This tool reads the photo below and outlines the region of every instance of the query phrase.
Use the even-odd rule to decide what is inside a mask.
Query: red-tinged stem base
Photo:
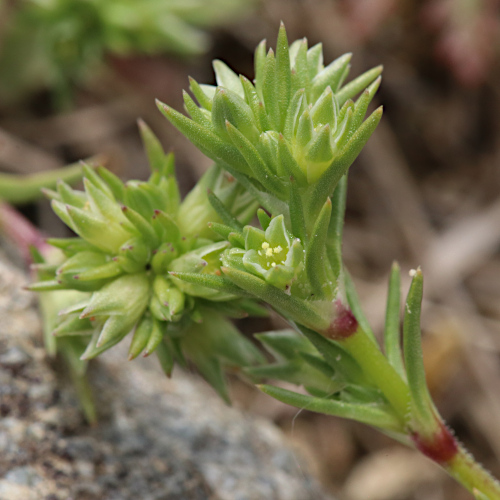
[[[500,483],[478,463],[474,459],[457,441],[452,432],[448,429],[444,423],[440,422],[438,432],[431,438],[423,438],[416,433],[411,436],[416,447],[420,452],[443,468],[455,479],[473,494],[480,493],[490,500],[500,500]]]

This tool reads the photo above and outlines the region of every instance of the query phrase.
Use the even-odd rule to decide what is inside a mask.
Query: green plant
[[[157,337],[164,359],[182,359],[181,350],[200,349],[193,358],[210,382],[222,392],[218,380],[204,368],[218,357],[243,367],[249,378],[273,378],[304,386],[308,395],[262,384],[261,390],[290,405],[364,422],[418,450],[442,467],[479,498],[500,499],[500,485],[474,461],[444,423],[428,393],[422,359],[420,320],[423,280],[421,269],[415,270],[405,307],[402,349],[400,345],[400,273],[396,264],[390,278],[383,351],[364,316],[352,282],[342,260],[342,234],[348,170],[382,117],[381,107],[365,118],[367,109],[380,83],[381,68],[375,68],[344,85],[349,71],[350,55],[344,55],[324,68],[321,44],[308,49],[306,39],[289,45],[283,25],[279,32],[276,54],[261,42],[255,54],[255,83],[238,76],[219,60],[214,63],[218,86],[201,85],[191,79],[190,88],[198,104],[185,92],[184,102],[191,119],[159,102],[159,107],[166,117],[203,152],[215,161],[215,166],[181,205],[177,205],[169,157],[165,157],[147,129],[142,128],[154,173],[146,184],[128,183],[126,187],[104,170],[86,171],[85,194],[69,190],[63,184],[52,194],[54,210],[81,238],[74,240],[52,240],[67,256],[61,265],[43,269],[56,277],[32,286],[38,290],[77,289],[85,294],[82,301],[63,311],[67,318],[54,332],[59,335],[77,333],[85,327],[92,336],[83,358],[93,357],[123,338],[137,324],[130,350],[135,355],[136,338],[142,337],[142,321],[156,321],[164,327]],[[226,314],[241,310],[255,312],[257,302],[236,296],[252,297],[275,308],[292,326],[291,330],[258,334],[258,339],[274,356],[274,362],[266,364],[248,343],[235,333],[221,341],[223,332],[191,337],[191,327],[206,309],[223,321]],[[184,296],[183,309],[158,308],[156,279],[164,280]],[[152,249],[175,246],[176,258],[157,267]],[[211,221],[209,231],[202,225],[193,231],[196,209],[200,205]],[[256,206],[254,201],[263,207],[256,212],[262,229],[247,225]],[[166,217],[154,218],[158,206]],[[186,242],[179,242],[178,235],[186,234]],[[247,350],[245,359],[236,355]],[[119,202],[128,207],[119,211]]]
[[[128,56],[138,54],[156,54],[169,52],[184,56],[202,53],[209,44],[209,38],[200,28],[219,25],[240,15],[252,5],[253,0],[144,0],[140,2],[133,0],[23,0],[11,13],[0,53],[0,90],[4,98],[12,99],[32,91],[46,88],[54,91],[61,105],[68,102],[74,84],[83,84],[103,68],[106,55]]]

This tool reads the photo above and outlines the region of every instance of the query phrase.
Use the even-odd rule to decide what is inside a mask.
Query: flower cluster
[[[129,332],[134,331],[129,351],[129,359],[157,352],[166,371],[171,371],[174,358],[183,363],[184,355],[195,360],[203,374],[225,395],[225,390],[221,381],[220,363],[229,363],[233,366],[249,365],[259,357],[257,352],[219,312],[236,316],[262,312],[252,301],[239,297],[236,287],[231,292],[190,285],[167,274],[174,271],[213,276],[220,274],[220,256],[229,245],[207,226],[208,220],[222,222],[212,206],[208,195],[239,223],[248,222],[255,212],[256,204],[235,180],[216,166],[210,169],[182,203],[174,174],[173,156],[164,154],[161,146],[148,127],[142,123],[141,129],[153,172],[147,182],[130,181],[125,184],[107,169],[84,167],[84,191],[72,190],[64,181],[58,184],[57,191],[45,191],[52,199],[52,207],[62,220],[77,234],[78,238],[50,239],[50,243],[62,251],[64,259],[56,265],[37,266],[45,278],[30,288],[40,291],[74,290],[80,293],[58,313],[62,317],[53,332],[55,336],[91,335],[82,359],[91,359],[122,340]],[[203,335],[203,357],[198,354],[200,344],[191,338]],[[222,352],[218,346],[222,338],[227,344]]]

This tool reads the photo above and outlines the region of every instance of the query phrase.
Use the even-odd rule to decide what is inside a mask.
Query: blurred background
[[[379,333],[383,324],[387,278],[393,260],[399,261],[406,277],[409,270],[421,265],[426,279],[423,322],[425,359],[429,383],[439,408],[458,436],[485,466],[500,477],[500,31],[500,1],[494,0],[35,0],[0,0],[0,169],[5,172],[26,173],[51,169],[97,154],[105,154],[107,166],[124,178],[145,178],[148,172],[135,121],[141,116],[160,137],[165,148],[175,151],[182,188],[187,191],[210,163],[162,118],[153,101],[156,97],[178,109],[182,107],[181,89],[188,87],[188,74],[204,83],[214,83],[210,60],[220,57],[238,72],[253,78],[253,49],[263,37],[273,46],[280,20],[285,21],[290,41],[306,36],[311,44],[323,42],[326,63],[346,52],[354,52],[351,76],[383,63],[384,77],[377,104],[385,105],[385,117],[351,171],[344,248],[345,261],[354,277],[368,317]],[[361,425],[289,408],[234,380],[233,393],[237,405],[276,421],[306,457],[317,476],[340,500],[458,500],[471,498],[443,473],[416,453]],[[65,229],[44,201],[19,208],[48,235],[64,235]],[[283,325],[249,320],[239,326],[249,333]]]

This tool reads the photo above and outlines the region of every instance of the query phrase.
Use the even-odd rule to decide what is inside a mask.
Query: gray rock
[[[126,356],[111,353],[104,362],[96,363],[91,372],[101,419],[94,429],[86,425],[80,412],[71,386],[56,378],[41,348],[39,319],[34,306],[34,297],[20,289],[26,281],[21,273],[0,259],[0,404],[0,500],[237,500],[319,500],[328,498],[308,474],[297,453],[288,447],[280,431],[267,421],[256,419],[226,406],[204,383],[193,376],[177,371],[170,380],[151,367],[155,363],[125,362]]]

